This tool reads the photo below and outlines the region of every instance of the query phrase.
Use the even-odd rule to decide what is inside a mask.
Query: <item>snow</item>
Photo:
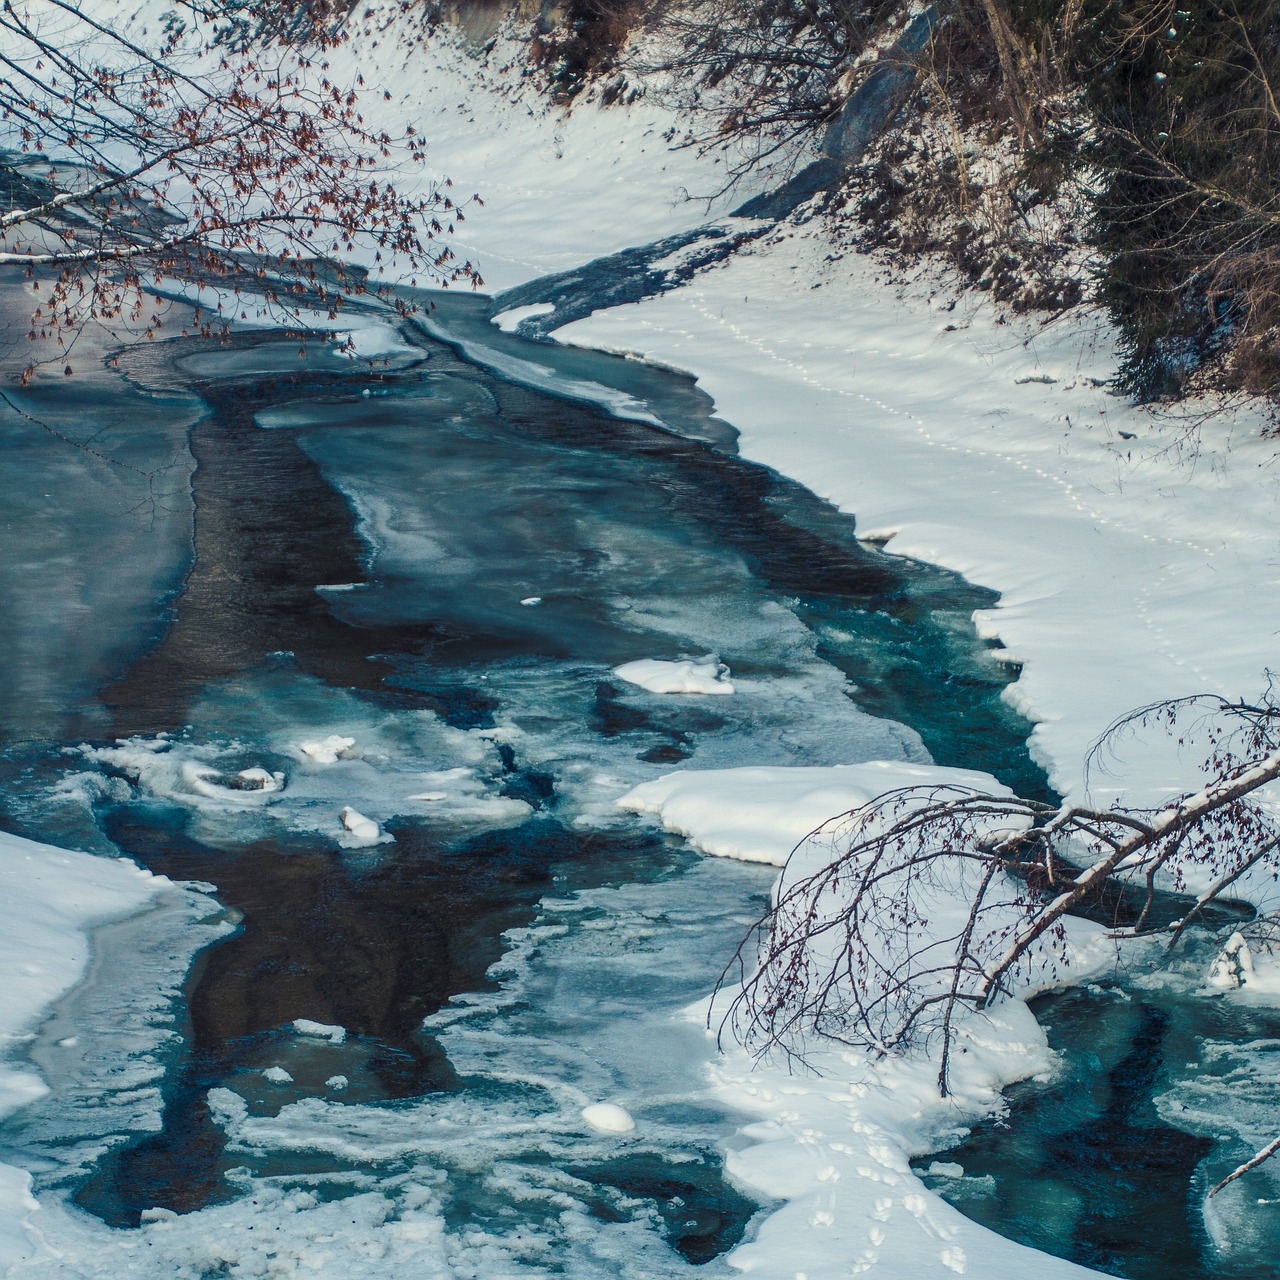
[[[333,335],[334,346],[340,353],[367,360],[407,355],[416,357],[420,356],[420,351],[405,342],[396,325],[389,322],[359,316],[355,326]],[[323,317],[316,315],[316,328],[324,328]]]
[[[582,1117],[593,1129],[605,1133],[621,1134],[633,1132],[636,1126],[634,1119],[628,1111],[619,1105],[608,1103],[595,1103],[582,1108],[581,1113]]]
[[[953,1059],[952,1098],[938,1103],[935,1063],[922,1056],[870,1061],[866,1055],[833,1048],[810,1059],[816,1074],[794,1075],[778,1064],[757,1063],[734,1047],[712,1068],[713,1083],[719,1099],[756,1117],[743,1131],[752,1144],[728,1155],[727,1170],[740,1184],[785,1203],[763,1221],[755,1238],[730,1254],[731,1265],[758,1278],[829,1280],[863,1274],[912,1280],[965,1274],[989,1280],[1036,1275],[1041,1280],[1082,1280],[1097,1273],[1021,1246],[980,1227],[926,1188],[908,1165],[908,1156],[928,1151],[1001,1106],[999,1091],[1006,1082],[1050,1069],[1052,1060],[1036,1022],[1024,1004],[1012,1002],[961,1029],[962,1052]]]
[[[254,804],[264,797],[283,788],[284,775],[255,766],[239,771],[234,775],[224,775],[191,762],[185,762],[182,767],[182,779],[193,793],[230,804]]]
[[[377,822],[367,817],[352,806],[348,805],[343,807],[339,815],[340,823],[350,835],[338,839],[345,847],[362,847],[392,840],[392,836],[382,831]]]
[[[356,739],[335,734],[328,736],[321,741],[306,741],[299,744],[299,751],[314,762],[321,764],[332,764],[356,745]]]
[[[686,836],[692,846],[707,854],[782,867],[803,839],[827,821],[864,804],[891,789],[908,786],[952,785],[1001,793],[1006,792],[994,778],[978,772],[894,762],[879,761],[849,766],[781,768],[748,768],[678,771],[632,789],[616,802],[629,811],[657,815],[665,829]]]
[[[134,863],[60,849],[0,832],[0,1043],[5,1048],[0,1065],[0,1119],[46,1093],[46,1087],[33,1069],[17,1062],[47,1008],[84,976],[90,957],[88,932],[97,924],[139,913],[170,881],[139,869]],[[30,1175],[10,1165],[0,1163],[0,1273],[30,1254],[30,1241],[24,1223],[37,1206],[30,1192]]]
[[[29,1032],[43,1010],[81,978],[90,956],[86,931],[97,923],[138,912],[170,881],[143,871],[127,860],[113,860],[59,849],[0,832],[0,1035],[10,1050],[29,1039]],[[0,1116],[8,1115],[45,1089],[33,1072],[6,1062],[0,1068]]]
[[[291,1024],[294,1031],[302,1036],[324,1039],[334,1045],[340,1045],[345,1042],[347,1034],[346,1029],[339,1025],[326,1024],[304,1018],[297,1018]]]
[[[1000,1089],[1015,1080],[1052,1071],[1053,1059],[1042,1032],[1023,1000],[1010,1000],[986,1012],[959,1014],[949,1072],[950,1097],[939,1097],[936,1055],[922,1051],[876,1060],[864,1051],[812,1040],[804,1043],[805,1069],[796,1073],[787,1062],[753,1058],[726,1035],[710,1072],[717,1095],[725,1103],[759,1118],[742,1130],[752,1144],[729,1153],[727,1170],[739,1184],[786,1205],[766,1218],[756,1238],[729,1255],[733,1266],[756,1275],[792,1280],[798,1265],[809,1280],[870,1272],[904,1278],[965,1274],[979,1261],[984,1278],[1021,1276],[1031,1269],[1053,1280],[1093,1273],[993,1236],[926,1189],[908,1163],[1002,1106]],[[800,843],[786,874],[790,882],[813,872],[830,859],[830,841],[803,838],[826,821],[895,787],[948,785],[1008,794],[994,778],[974,772],[900,763],[879,762],[849,767],[679,771],[634,789],[618,801],[626,809],[652,813],[707,854],[782,865]],[[1072,920],[1070,966],[1077,980],[1104,969],[1115,956],[1102,927]],[[935,937],[960,935],[967,910],[964,895],[943,887],[921,911]],[[723,1026],[734,991],[730,986],[690,1013],[713,1030]],[[1023,994],[1030,994],[1047,978],[1043,968],[1030,975]]]
[[[614,674],[624,681],[641,687],[655,694],[675,694],[732,695],[735,689],[729,678],[729,668],[713,653],[703,657],[671,661],[652,659],[642,659],[626,663],[614,668]]]
[[[493,322],[504,332],[514,332],[523,320],[549,314],[555,310],[555,305],[547,303],[540,303],[521,307],[511,308],[494,315]]]

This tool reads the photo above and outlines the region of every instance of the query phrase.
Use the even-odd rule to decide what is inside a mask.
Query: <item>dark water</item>
[[[259,332],[219,346],[161,344],[121,352],[118,396],[145,422],[176,386],[206,407],[192,433],[192,555],[178,595],[148,600],[156,642],[133,655],[77,714],[104,729],[71,752],[16,743],[4,760],[12,827],[39,838],[119,849],[158,873],[208,883],[240,923],[234,935],[203,953],[186,986],[187,1034],[168,1054],[158,1131],[102,1133],[100,1154],[88,1156],[59,1129],[57,1096],[6,1127],[5,1148],[114,1227],[134,1227],[153,1208],[189,1213],[266,1185],[313,1185],[332,1197],[373,1176],[398,1187],[412,1161],[382,1125],[387,1114],[473,1114],[501,1130],[577,1115],[550,1083],[560,1076],[589,1099],[611,1090],[693,1089],[697,1065],[683,1041],[668,1063],[612,1041],[610,1027],[678,1008],[707,990],[768,885],[759,868],[700,865],[676,843],[613,808],[618,793],[675,765],[826,764],[887,757],[985,764],[1023,792],[1043,793],[1043,779],[1024,753],[1025,727],[998,698],[1007,677],[975,640],[968,616],[993,600],[954,577],[860,546],[851,521],[773,473],[736,458],[730,432],[688,381],[624,361],[504,343],[503,354],[567,362],[552,374],[611,385],[661,411],[667,426],[608,417],[585,399],[557,399],[464,361],[451,346],[421,336],[388,367],[369,369]],[[421,1139],[447,1177],[437,1192],[446,1223],[512,1237],[512,1214],[553,1233],[556,1212],[515,1207],[565,1196],[597,1224],[639,1224],[687,1264],[706,1264],[739,1238],[755,1208],[723,1182],[719,1144],[732,1124],[716,1111],[652,1101],[649,1137],[621,1157],[581,1137],[489,1138],[492,1153],[479,1161]],[[425,1025],[461,994],[523,990],[536,976],[502,976],[529,928],[548,957],[586,947],[585,976],[569,963],[543,1001],[495,1007],[472,1026]],[[733,671],[733,698],[662,698],[619,680],[611,668],[628,660],[716,653]],[[314,1102],[328,1121],[369,1131],[359,1154],[290,1134],[285,1121]],[[551,899],[588,904],[594,935],[547,924]],[[379,822],[379,843],[351,841],[336,816],[349,803]],[[335,734],[356,744],[330,766],[309,759],[301,744]],[[251,1125],[281,1120],[275,1138],[249,1141],[224,1114],[237,1097]],[[346,1030],[342,1044],[323,1048],[291,1028],[298,1017]],[[565,992],[618,963],[609,984],[582,992],[584,1024]],[[237,778],[248,767],[279,777],[274,791],[247,791]],[[670,903],[655,932],[643,902]]]
[[[1277,1220],[1274,1173],[1263,1167],[1206,1204],[1208,1190],[1268,1141],[1280,1096],[1280,1015],[1204,990],[1197,980],[1213,953],[1202,946],[1165,981],[1132,989],[1090,987],[1043,998],[1034,1007],[1062,1061],[1052,1081],[1019,1084],[1008,1091],[1008,1111],[997,1124],[980,1127],[961,1145],[919,1163],[928,1183],[971,1217],[1017,1240],[1109,1274],[1143,1280],[1167,1277],[1260,1277],[1278,1274],[1272,1251]],[[938,1163],[961,1167],[932,1176],[927,1171]]]

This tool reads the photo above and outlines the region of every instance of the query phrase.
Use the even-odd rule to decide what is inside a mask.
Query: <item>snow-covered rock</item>
[[[584,1107],[581,1112],[582,1117],[592,1128],[604,1133],[621,1134],[633,1132],[636,1126],[634,1119],[627,1110],[615,1104],[607,1103],[596,1103]]]
[[[370,845],[380,842],[385,838],[377,822],[367,817],[348,804],[341,811],[339,816],[341,824],[351,835],[343,842],[351,846]]]
[[[299,744],[299,751],[313,762],[323,764],[332,764],[357,744],[354,738],[337,735],[330,735],[322,740],[309,740]]]

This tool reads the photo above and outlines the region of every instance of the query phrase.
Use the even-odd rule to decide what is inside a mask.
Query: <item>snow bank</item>
[[[872,1271],[899,1278],[977,1274],[985,1280],[1036,1273],[1055,1280],[1094,1274],[996,1237],[927,1190],[910,1168],[909,1159],[953,1142],[975,1122],[1003,1109],[1000,1090],[1016,1080],[1052,1072],[1053,1058],[1043,1032],[1022,1000],[1010,1000],[987,1012],[959,1014],[949,1070],[950,1096],[939,1096],[937,1053],[922,1051],[877,1061],[867,1052],[818,1040],[804,1044],[805,1068],[753,1058],[726,1035],[710,1072],[716,1093],[727,1104],[759,1118],[742,1130],[752,1144],[729,1154],[726,1169],[739,1184],[785,1205],[765,1219],[755,1239],[732,1252],[731,1264],[756,1276],[784,1280],[846,1277]],[[654,814],[702,851],[726,857],[782,865],[804,837],[832,818],[897,787],[948,785],[1008,794],[994,778],[980,773],[904,763],[876,762],[828,768],[687,770],[641,785],[618,800],[622,808]],[[1100,927],[1072,921],[1070,972],[1080,979],[1106,966],[1115,956]],[[950,893],[943,877],[925,915],[932,938],[959,937],[968,907],[960,884]],[[830,841],[802,843],[787,872],[792,882],[820,869],[830,857]],[[691,1012],[714,1030],[722,1025],[734,993],[731,987]],[[1028,973],[1026,994],[1047,981],[1045,964]],[[818,900],[818,914],[839,903]],[[1000,928],[994,916],[983,927]]]
[[[1051,1071],[1053,1062],[1042,1032],[1024,1003],[1014,1002],[961,1025],[951,1073],[952,1097],[939,1100],[936,1061],[923,1056],[872,1063],[865,1054],[833,1048],[809,1056],[814,1073],[794,1074],[777,1063],[758,1063],[733,1045],[712,1067],[713,1088],[720,1100],[757,1118],[742,1131],[752,1144],[727,1155],[727,1171],[739,1184],[785,1204],[763,1220],[753,1240],[738,1247],[728,1261],[757,1280],[843,1280],[860,1274],[918,1280],[966,1275],[982,1280],[1012,1280],[1033,1274],[1040,1280],[1083,1280],[1097,1273],[1006,1240],[969,1219],[924,1186],[909,1166],[909,1158],[952,1143],[977,1121],[1003,1109],[1000,1090],[1011,1081]],[[715,1026],[722,1008],[709,1011]]]
[[[138,868],[127,860],[113,860],[60,849],[0,832],[0,1034],[10,1051],[31,1039],[29,1033],[41,1013],[83,975],[90,955],[87,932],[93,924],[135,913],[170,882]],[[33,1072],[8,1062],[0,1065],[0,1117],[6,1116],[45,1089]]]
[[[858,765],[798,768],[748,768],[677,771],[632,789],[616,802],[625,810],[658,815],[665,829],[686,836],[694,847],[710,855],[782,866],[799,843],[822,824],[893,789],[907,786],[950,785],[1008,793],[994,778],[984,773],[899,762],[876,761]]]
[[[5,1047],[0,1066],[0,1119],[47,1092],[35,1070],[16,1062],[44,1011],[85,975],[90,953],[88,931],[96,924],[134,914],[172,882],[143,871],[127,860],[113,860],[60,849],[0,832],[0,1041]],[[30,1192],[30,1175],[11,1166],[0,1164],[0,1273],[27,1255],[26,1217],[37,1206]]]

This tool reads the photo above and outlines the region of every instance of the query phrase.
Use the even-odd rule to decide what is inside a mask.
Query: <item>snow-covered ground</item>
[[[46,1086],[32,1067],[14,1061],[51,1005],[84,976],[90,960],[89,931],[96,925],[142,912],[171,882],[138,868],[127,859],[114,860],[60,849],[0,832],[0,1047],[0,1119],[8,1116],[46,1093]],[[31,1253],[31,1239],[24,1225],[38,1208],[29,1191],[30,1176],[12,1165],[0,1163],[0,1274]]]
[[[1035,724],[1031,745],[1063,794],[1084,794],[1086,749],[1116,717],[1144,702],[1199,691],[1249,695],[1261,689],[1280,625],[1276,452],[1255,409],[1161,413],[1130,407],[1105,389],[1115,363],[1111,336],[1098,317],[1082,312],[1049,322],[1006,315],[980,295],[961,295],[941,274],[891,286],[873,258],[835,253],[815,222],[758,241],[737,258],[662,297],[589,317],[558,334],[565,341],[635,353],[692,372],[741,434],[741,449],[857,515],[861,531],[897,552],[947,565],[1002,596],[977,622],[1022,669],[1009,694]],[[848,1051],[826,1053],[822,1078],[794,1077],[730,1051],[712,1070],[717,1093],[754,1116],[728,1168],[745,1185],[786,1202],[730,1260],[752,1275],[812,1280],[867,1272],[888,1277],[1066,1275],[1086,1273],[994,1237],[923,1189],[906,1157],[938,1145],[997,1102],[1002,1084],[1050,1068],[1044,1038],[1022,1004],[1005,1005],[990,1021],[966,1023],[969,1052],[950,1101],[938,1101],[934,1063],[871,1063]],[[649,99],[626,109],[581,104],[566,116],[504,71],[501,44],[484,65],[453,43],[398,38],[392,17],[373,17],[378,34],[336,54],[335,64],[370,66],[429,138],[431,166],[484,197],[456,241],[498,289],[693,225],[719,210],[683,197],[717,189],[719,164],[663,143],[676,120]],[[19,889],[0,898],[6,989],[0,1030],[10,1041],[29,1032],[41,1009],[83,973],[91,922],[140,910],[157,885],[124,865],[4,839],[0,872]],[[776,771],[748,782],[759,823],[726,836],[720,778],[687,779],[634,801],[717,854],[775,860],[799,829],[779,815],[811,781]],[[1094,792],[1148,802],[1186,784],[1190,761],[1160,742],[1132,742]],[[22,1175],[3,1169],[0,1265],[31,1245],[14,1220],[28,1209]],[[2,1077],[6,1109],[39,1085],[13,1067]]]

